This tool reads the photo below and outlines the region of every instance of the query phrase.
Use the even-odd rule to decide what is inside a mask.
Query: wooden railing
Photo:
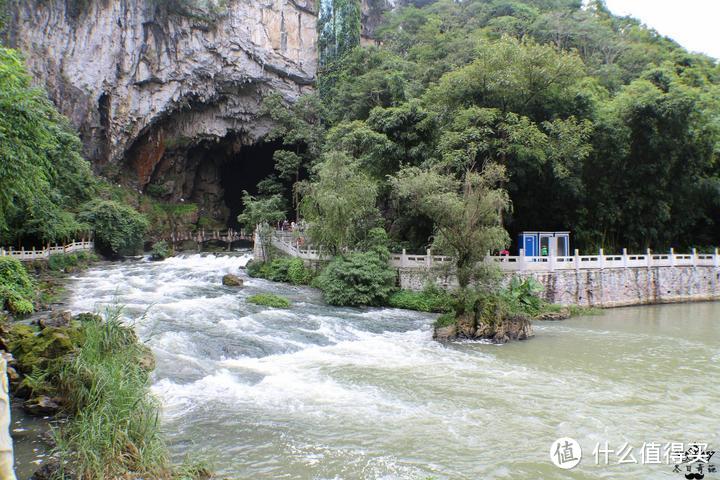
[[[14,258],[21,261],[29,261],[37,259],[46,259],[55,254],[70,253],[80,251],[88,251],[94,249],[94,242],[90,241],[81,241],[79,242],[73,242],[67,245],[61,246],[57,245],[53,246],[49,246],[40,250],[33,248],[29,250],[22,248],[19,250],[15,250],[12,248],[5,249],[4,247],[0,247],[0,257],[7,256]]]
[[[487,256],[484,260],[506,271],[543,271],[624,268],[670,267],[677,266],[707,266],[720,267],[720,255],[717,248],[712,254],[700,254],[694,248],[690,254],[676,254],[672,248],[668,253],[654,253],[648,250],[643,254],[628,254],[625,248],[622,254],[605,255],[602,248],[597,255],[580,255],[578,250],[571,256],[525,256],[522,249],[519,256]],[[392,254],[390,260],[391,265],[396,268],[411,269],[426,269],[443,266],[452,266],[454,261],[453,257],[447,256],[433,255],[431,250],[427,250],[425,255],[409,254],[404,250],[399,254]],[[304,247],[301,240],[294,233],[279,231],[273,234],[272,245],[288,255],[306,260],[319,260],[324,258],[320,250]]]

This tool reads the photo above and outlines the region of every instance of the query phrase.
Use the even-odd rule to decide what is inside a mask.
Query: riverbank
[[[121,324],[119,308],[108,308],[103,318],[87,313],[73,316],[63,308],[71,295],[67,288],[73,277],[89,267],[106,268],[114,263],[102,262],[92,254],[53,256],[47,261],[26,262],[22,267],[32,274],[36,312],[19,320],[4,321],[0,341],[11,354],[9,373],[15,415],[22,412],[13,422],[19,455],[18,471],[23,479],[30,477],[44,479],[62,475],[66,478],[116,478],[134,474],[153,479],[188,478],[209,478],[209,471],[201,464],[171,465],[158,423],[159,404],[149,389],[149,375],[154,366],[153,354],[138,339],[132,329]]]

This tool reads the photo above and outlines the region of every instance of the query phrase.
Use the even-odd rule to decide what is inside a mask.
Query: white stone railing
[[[709,266],[720,267],[720,255],[717,248],[712,254],[700,254],[694,248],[690,254],[676,254],[673,249],[666,253],[654,253],[649,250],[642,254],[628,254],[625,248],[622,254],[606,255],[602,248],[597,255],[579,255],[578,249],[573,256],[525,256],[522,249],[519,256],[487,256],[485,261],[493,264],[505,271],[537,271],[580,270],[622,268],[636,268],[686,266]],[[427,250],[425,255],[415,254],[407,254],[405,250],[400,254],[392,254],[390,260],[391,265],[396,268],[409,269],[426,269],[453,264],[453,257],[447,256],[433,255],[431,250]],[[273,234],[272,245],[288,255],[306,260],[319,260],[323,258],[322,251],[304,247],[298,237],[290,232],[278,231]]]
[[[14,250],[13,248],[5,249],[4,247],[0,247],[0,257],[8,256],[21,261],[29,261],[37,259],[46,259],[55,254],[70,253],[80,251],[88,251],[94,249],[94,242],[90,241],[82,241],[78,242],[73,242],[67,245],[61,246],[57,245],[53,246],[49,246],[40,250],[35,249],[34,247],[30,250],[26,250],[23,248],[19,250]]]
[[[720,256],[717,249],[711,254],[700,254],[694,248],[690,254],[676,254],[673,249],[666,253],[654,253],[649,249],[643,254],[628,254],[625,248],[622,254],[614,255],[605,255],[601,248],[597,255],[582,255],[576,250],[574,256],[524,256],[522,251],[520,256],[490,256],[486,259],[492,262],[503,270],[510,271],[545,271],[624,268],[638,268],[688,266],[707,266],[720,267]]]

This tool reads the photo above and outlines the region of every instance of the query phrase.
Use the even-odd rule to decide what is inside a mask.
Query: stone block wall
[[[720,268],[707,266],[683,266],[677,267],[623,268],[584,270],[568,270],[549,272],[517,272],[505,274],[505,282],[515,274],[524,278],[532,277],[539,281],[545,288],[543,296],[547,302],[565,305],[577,305],[595,307],[613,307],[633,305],[697,301],[720,300]],[[413,290],[422,290],[429,280],[446,289],[457,284],[454,277],[445,273],[432,273],[415,269],[399,269],[400,287]]]

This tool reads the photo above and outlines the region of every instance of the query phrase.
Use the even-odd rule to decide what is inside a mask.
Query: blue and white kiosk
[[[519,236],[518,249],[524,249],[526,256],[569,256],[570,252],[569,237],[571,232],[522,232]]]

